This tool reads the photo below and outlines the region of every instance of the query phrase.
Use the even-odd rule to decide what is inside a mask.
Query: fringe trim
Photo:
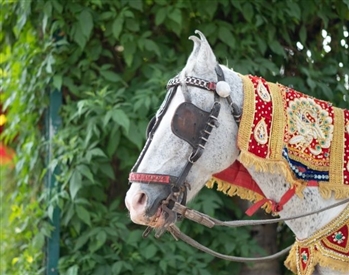
[[[349,197],[349,187],[348,185],[338,184],[334,185],[334,184],[329,185],[327,182],[322,182],[320,183],[319,184],[319,189],[321,196],[325,199],[329,199],[333,194],[335,199],[345,199]]]
[[[349,274],[349,262],[348,261],[344,261],[323,255],[321,251],[318,251],[314,249],[312,251],[311,259],[311,263],[308,267],[305,273],[301,273],[297,268],[296,260],[298,256],[297,252],[298,246],[297,248],[297,244],[294,244],[291,249],[287,258],[284,262],[284,265],[295,274],[304,275],[312,275],[314,271],[316,265],[318,264],[323,267],[331,268],[344,273],[344,272],[348,272]]]
[[[282,174],[291,185],[293,187],[294,185],[296,189],[296,193],[300,198],[304,198],[302,193],[308,182],[295,178],[288,165],[285,161],[281,160],[274,160],[262,159],[256,156],[249,152],[241,151],[239,158],[240,162],[247,167],[253,167],[256,171],[260,172],[264,172],[276,174],[281,172]],[[333,194],[335,199],[344,199],[349,197],[349,186],[341,184],[332,184],[328,182],[319,181],[319,191],[321,195],[324,199],[329,199]]]
[[[247,167],[253,167],[256,171],[261,172],[265,172],[274,174],[281,173],[291,185],[291,187],[296,187],[296,193],[299,197],[303,198],[302,192],[306,186],[307,182],[295,178],[289,168],[287,163],[281,160],[274,160],[262,159],[249,152],[241,151],[239,158],[240,162]]]
[[[297,254],[297,244],[294,244],[291,249],[288,255],[288,256],[284,262],[284,265],[291,271],[295,274],[298,274],[297,267],[297,263],[296,265],[298,255]],[[308,270],[312,270],[311,271],[310,275],[314,270],[314,266]]]
[[[316,259],[320,266],[331,268],[342,272],[349,272],[349,263],[340,260],[334,259],[324,256],[319,252],[316,252]]]
[[[206,182],[206,186],[211,189],[213,188],[216,183],[217,187],[217,190],[222,192],[227,195],[231,197],[236,195],[240,197],[242,199],[248,200],[252,202],[257,202],[265,198],[261,195],[246,188],[239,186],[233,184],[213,177],[208,181]],[[263,208],[267,213],[271,213],[272,212],[271,207],[271,205],[267,202],[260,208]]]

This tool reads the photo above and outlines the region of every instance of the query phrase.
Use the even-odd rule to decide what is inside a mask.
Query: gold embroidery
[[[333,108],[335,117],[335,126],[332,144],[331,146],[330,165],[329,171],[330,173],[330,182],[335,183],[343,183],[344,181],[343,175],[344,161],[343,153],[344,151],[344,141],[343,143],[344,135],[343,127],[344,125],[344,115],[341,109],[337,108]]]

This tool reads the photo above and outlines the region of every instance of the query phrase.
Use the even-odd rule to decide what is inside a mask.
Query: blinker
[[[179,138],[184,140],[190,144],[193,148],[197,148],[203,133],[200,132],[205,128],[205,125],[209,119],[210,113],[202,110],[193,104],[189,102],[184,102],[178,106],[172,119],[171,128],[173,133]]]

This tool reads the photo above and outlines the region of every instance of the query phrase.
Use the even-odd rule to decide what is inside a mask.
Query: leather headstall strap
[[[221,105],[220,101],[220,97],[216,92],[216,82],[211,82],[194,77],[185,77],[184,82],[187,86],[192,86],[213,92],[214,96],[214,102],[210,112],[206,112],[198,108],[190,102],[185,102],[180,105],[187,104],[181,109],[192,114],[193,117],[202,115],[203,118],[198,121],[200,125],[196,132],[199,136],[194,138],[194,144],[174,130],[176,125],[171,126],[172,130],[175,134],[189,143],[193,149],[182,171],[178,177],[169,175],[136,172],[146,153],[152,141],[153,136],[165,113],[178,87],[182,82],[179,77],[175,77],[168,82],[167,87],[170,93],[165,101],[163,109],[154,122],[150,122],[153,126],[148,135],[146,143],[136,163],[129,174],[129,182],[135,182],[149,184],[167,184],[172,186],[172,190],[169,196],[163,203],[161,207],[171,217],[177,214],[177,221],[182,216],[179,214],[171,211],[168,207],[172,208],[174,203],[179,202],[183,205],[186,205],[187,191],[190,187],[186,180],[188,174],[193,165],[202,155],[209,137],[214,127],[218,127],[218,117]],[[218,81],[224,81],[224,75],[221,67],[217,64],[215,71],[216,71]],[[155,235],[159,237],[166,228],[163,228]],[[143,235],[146,237],[150,231],[148,227]],[[165,223],[167,227],[173,221],[169,221]],[[183,127],[182,132],[185,131],[187,127]],[[172,199],[172,206],[168,203]],[[189,98],[184,96],[186,100]],[[195,123],[190,126],[195,125]]]
[[[219,104],[220,97],[215,93],[216,83],[193,77],[186,77],[184,81],[186,85],[201,88],[209,91],[214,92],[214,103],[208,116],[207,115],[207,120],[201,132],[201,135],[198,139],[198,143],[193,146],[193,151],[189,157],[186,165],[179,177],[168,175],[145,173],[140,173],[136,171],[151,143],[153,136],[165,113],[178,87],[181,83],[178,77],[175,77],[168,82],[167,87],[170,93],[161,113],[157,118],[150,132],[145,145],[136,163],[129,174],[129,182],[136,182],[150,184],[148,183],[161,184],[169,184],[178,188],[182,186],[192,166],[201,156],[213,127],[218,127],[217,119],[220,111],[220,102]],[[224,81],[224,76],[223,71],[218,64],[216,68],[217,77],[218,81]]]

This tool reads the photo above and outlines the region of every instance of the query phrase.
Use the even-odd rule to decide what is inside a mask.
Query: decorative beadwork
[[[301,254],[301,261],[305,264],[307,264],[308,258],[308,253],[305,251],[304,250]]]
[[[210,82],[206,80],[195,77],[189,76],[185,78],[184,81],[187,85],[199,87],[210,91],[215,91],[216,87],[216,83],[214,82]],[[168,88],[181,84],[181,79],[180,81],[179,76],[176,76],[168,81],[167,85],[167,89]]]
[[[332,236],[333,240],[333,242],[335,242],[339,244],[343,243],[346,238],[341,231],[337,231],[339,232],[335,232]]]

